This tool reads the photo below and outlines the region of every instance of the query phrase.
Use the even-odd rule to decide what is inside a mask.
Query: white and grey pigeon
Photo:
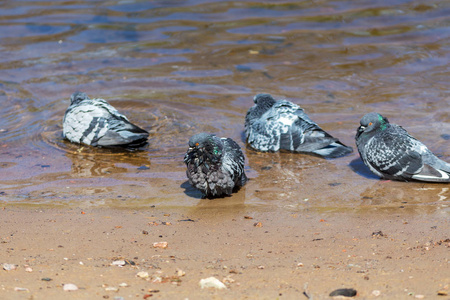
[[[327,158],[334,158],[343,156],[353,152],[352,148],[341,143],[338,139],[333,137],[322,129],[308,117],[304,110],[297,105],[287,100],[280,100],[276,101],[270,94],[259,94],[254,97],[255,105],[248,110],[245,120],[245,131],[248,144],[253,148],[259,151],[268,152],[266,151],[275,152],[281,149],[296,152],[312,153]]]
[[[76,92],[71,95],[71,103],[65,113],[63,120],[63,136],[74,143],[81,143],[93,146],[106,147],[113,147],[117,146],[126,147],[139,147],[146,144],[149,135],[147,131],[131,123],[125,116],[121,114],[112,106],[106,101],[102,99],[90,99],[84,92]]]
[[[388,119],[377,113],[373,112],[367,114],[361,119],[360,124],[355,137],[358,150],[363,161],[370,169],[374,173],[380,177],[385,179],[405,181],[414,180],[432,182],[450,182],[450,164],[443,161],[438,158],[421,142],[408,134],[408,132],[400,126],[389,123]]]
[[[200,133],[191,137],[189,141],[189,148],[184,158],[187,168],[186,174],[189,180],[190,184],[201,191],[204,197],[211,198],[228,196],[235,192],[247,182],[247,178],[244,169],[244,156],[238,144],[230,138],[220,138],[212,134],[204,133]]]

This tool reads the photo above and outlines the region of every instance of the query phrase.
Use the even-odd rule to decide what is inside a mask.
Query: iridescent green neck
[[[380,123],[380,126],[381,130],[385,130],[387,127],[387,123],[385,119],[382,115],[378,114],[378,119]]]

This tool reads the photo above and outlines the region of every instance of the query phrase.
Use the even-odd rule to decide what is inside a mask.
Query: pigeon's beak
[[[356,137],[357,138],[363,133],[366,127],[362,125],[358,127]]]

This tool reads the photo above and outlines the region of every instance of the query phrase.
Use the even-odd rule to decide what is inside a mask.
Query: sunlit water
[[[450,1],[444,1],[272,1],[216,1],[206,0],[176,1],[153,1],[1,1],[0,17],[0,201],[4,204],[11,203],[127,207],[216,205],[230,207],[255,206],[293,210],[408,209],[415,211],[449,211],[450,185],[380,181],[363,166],[356,151],[348,157],[332,160],[291,153],[258,153],[246,147],[243,132],[244,116],[255,94],[264,92],[299,103],[316,122],[347,145],[354,147],[354,135],[361,116],[375,110],[404,127],[444,160],[450,161],[450,63]],[[140,151],[120,152],[71,144],[62,138],[62,119],[72,93],[79,90],[107,100],[136,124],[150,131],[150,145]],[[202,130],[235,139],[244,149],[250,182],[233,197],[212,201],[200,199],[200,193],[187,184],[183,159],[189,136]]]

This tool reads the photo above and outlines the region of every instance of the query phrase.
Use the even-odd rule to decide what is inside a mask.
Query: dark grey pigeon
[[[148,132],[141,128],[133,124],[123,115],[119,113],[116,109],[103,99],[91,99],[84,93],[80,92],[76,92],[71,95],[71,103],[65,113],[63,121],[63,135],[72,142],[77,143],[81,143],[93,146],[110,147],[120,146],[125,147],[139,147],[147,144]]]
[[[436,157],[424,144],[408,134],[406,130],[397,125],[389,123],[388,119],[377,113],[373,112],[365,115],[361,120],[355,137],[358,150],[363,161],[370,169],[374,173],[380,177],[385,179],[406,181],[415,180],[433,182],[450,182],[450,165]]]
[[[311,153],[319,155],[326,158],[334,158],[346,155],[352,152],[352,148],[345,145],[322,129],[308,117],[304,110],[297,105],[287,100],[275,100],[270,94],[259,94],[254,97],[255,105],[248,110],[245,120],[245,130],[248,144],[256,150],[265,152],[268,151],[274,152],[282,149],[297,152]]]
[[[187,168],[186,174],[189,180],[190,184],[201,191],[204,197],[212,198],[230,195],[241,187],[248,181],[244,171],[244,156],[238,144],[230,138],[220,138],[212,134],[204,133],[200,133],[191,137],[189,141],[189,148],[184,158]]]

